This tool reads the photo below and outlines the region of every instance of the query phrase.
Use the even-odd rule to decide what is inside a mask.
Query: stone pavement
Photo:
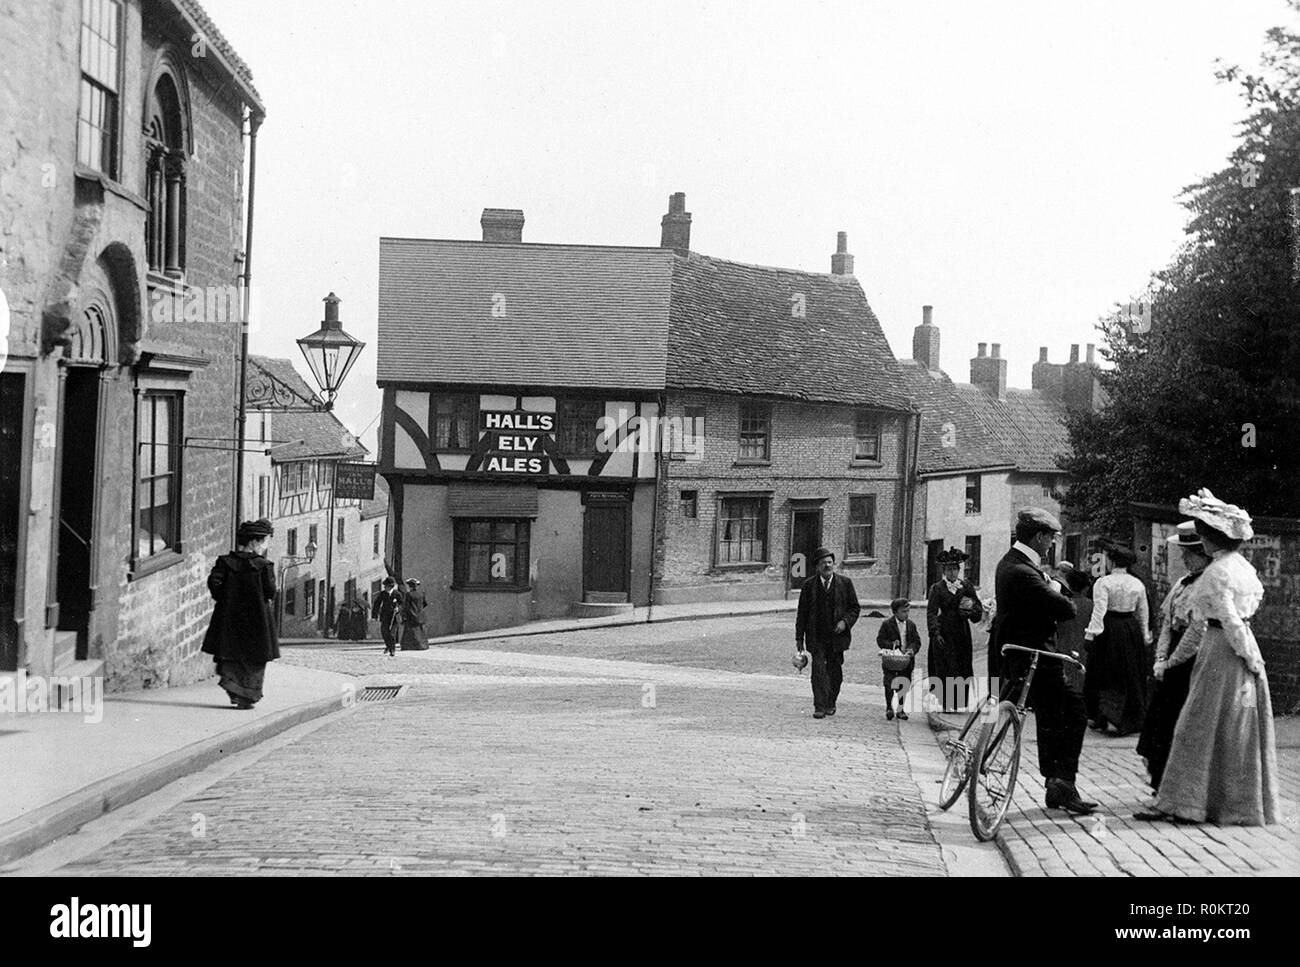
[[[652,663],[444,648],[389,659],[352,647],[287,650],[286,660],[324,671],[363,674],[366,685],[389,681],[407,684],[398,699],[359,704],[123,834],[48,871],[68,875],[540,874],[789,874],[942,875],[949,871],[946,855],[926,820],[927,809],[896,727],[877,714],[866,686],[847,686],[836,718],[812,721],[806,676],[729,673]]]
[[[1078,785],[1085,797],[1100,803],[1099,809],[1089,817],[1074,817],[1064,811],[1044,809],[1045,784],[1037,769],[1036,727],[1032,713],[1026,718],[1021,765],[1013,800],[997,842],[1017,876],[1268,876],[1300,874],[1300,718],[1276,718],[1284,822],[1268,827],[1224,827],[1141,822],[1131,816],[1151,799],[1148,778],[1142,759],[1136,753],[1137,736],[1103,736],[1088,730],[1081,755]],[[964,716],[929,716],[940,746],[964,724]],[[981,647],[977,645],[976,673],[982,675],[987,663]],[[966,813],[965,795],[951,809]]]

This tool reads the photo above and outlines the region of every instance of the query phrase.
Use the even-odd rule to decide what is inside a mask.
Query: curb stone
[[[344,708],[338,696],[330,696],[277,712],[265,718],[194,743],[154,760],[98,781],[31,812],[0,825],[0,867],[25,856],[74,831],[92,820],[150,794],[183,777],[199,771],[227,756],[242,751],[295,726]]]

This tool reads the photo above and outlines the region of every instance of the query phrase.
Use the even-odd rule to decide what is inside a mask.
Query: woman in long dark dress
[[[1104,550],[1109,572],[1094,583],[1092,616],[1085,633],[1085,641],[1090,642],[1085,687],[1085,704],[1094,728],[1104,733],[1113,724],[1120,736],[1138,732],[1143,725],[1148,699],[1147,677],[1150,666],[1146,651],[1150,641],[1148,600],[1145,585],[1127,571],[1136,559],[1130,548],[1114,543],[1106,543]]]
[[[274,566],[264,555],[274,529],[269,520],[242,522],[237,530],[237,550],[219,557],[208,578],[208,587],[216,604],[202,648],[203,652],[213,655],[221,685],[236,708],[249,709],[262,698],[266,663],[280,657],[271,606],[276,594]]]
[[[1167,541],[1180,549],[1187,573],[1174,583],[1161,607],[1161,628],[1157,642],[1154,669],[1155,685],[1137,751],[1146,761],[1153,791],[1158,791],[1178,719],[1188,694],[1195,663],[1194,639],[1187,639],[1187,647],[1182,644],[1191,619],[1190,595],[1195,583],[1210,562],[1193,524],[1189,522],[1178,525],[1178,532]]]
[[[927,657],[927,674],[930,679],[940,681],[943,712],[955,712],[965,708],[969,700],[968,685],[973,678],[972,645],[970,625],[983,619],[983,609],[973,584],[960,576],[961,564],[970,557],[962,550],[952,547],[936,556],[942,570],[942,578],[929,589],[927,604],[927,622],[929,638]]]

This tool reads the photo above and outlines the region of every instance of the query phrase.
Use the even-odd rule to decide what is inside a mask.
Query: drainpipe
[[[246,387],[251,299],[251,279],[253,244],[257,132],[263,119],[262,114],[249,112],[249,168],[246,237],[242,278],[243,298],[241,329],[241,342],[237,385],[238,393],[236,432],[234,514],[232,530],[237,529],[242,515],[242,489],[244,473],[244,444],[246,425]]]
[[[654,449],[654,497],[652,506],[651,553],[649,572],[649,590],[646,622],[650,623],[653,619],[657,554],[659,549],[658,524],[659,506],[663,491],[661,479],[663,440],[663,421],[666,417],[666,393],[660,392],[657,400],[659,411],[659,429]]]

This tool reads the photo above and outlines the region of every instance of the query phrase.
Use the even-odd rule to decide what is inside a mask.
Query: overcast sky
[[[828,271],[837,231],[847,231],[859,278],[897,356],[908,356],[922,303],[934,304],[945,370],[965,382],[977,341],[1001,342],[1011,385],[1027,386],[1039,345],[1062,362],[1071,343],[1099,342],[1095,318],[1170,259],[1186,220],[1176,198],[1183,187],[1223,166],[1243,111],[1234,90],[1214,82],[1214,58],[1255,66],[1267,28],[1292,20],[1283,0],[1102,0],[1088,3],[996,2],[516,2],[421,0],[203,0],[216,23],[250,66],[269,113],[258,142],[253,352],[291,357],[306,372],[293,340],[316,327],[327,291],[338,292],[345,328],[369,344],[340,399],[337,413],[356,432],[377,417],[381,398],[374,384],[379,235],[478,239],[482,207],[523,208],[525,241],[655,245],[670,192],[686,191],[694,251],[738,261]],[[363,438],[373,450],[376,422]]]

